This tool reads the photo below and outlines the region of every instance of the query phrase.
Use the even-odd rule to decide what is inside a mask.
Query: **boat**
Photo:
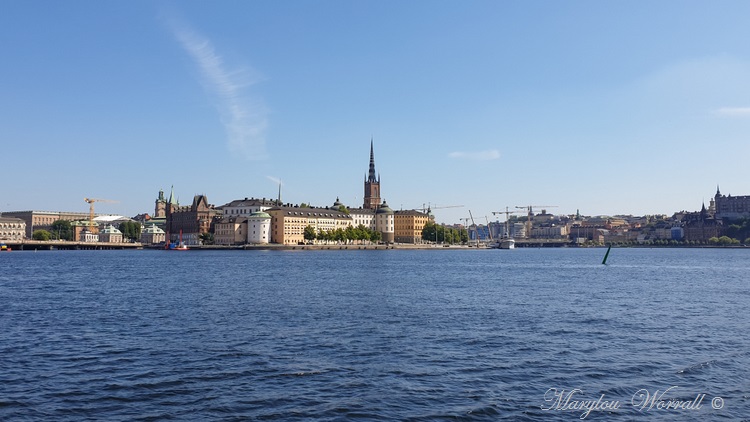
[[[12,248],[3,243],[4,244],[0,244],[0,251],[3,252],[8,252],[12,251]]]
[[[513,213],[507,209],[509,208],[506,206],[506,212],[501,212],[506,214],[505,226],[505,230],[503,235],[493,243],[489,245],[490,248],[499,249],[515,249],[515,241],[509,234],[509,227],[508,218],[510,213]]]
[[[180,230],[179,243],[169,242],[166,247],[169,250],[189,250],[188,246],[184,244],[183,240],[182,239],[182,230]]]
[[[489,248],[496,249],[515,249],[515,240],[507,235],[507,231],[501,238],[492,243],[488,245]]]

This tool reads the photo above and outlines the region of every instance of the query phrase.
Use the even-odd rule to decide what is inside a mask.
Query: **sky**
[[[301,0],[289,1],[0,1],[0,169],[2,173],[0,211],[39,210],[88,212],[84,197],[114,200],[95,204],[97,212],[131,216],[152,211],[159,190],[173,191],[183,205],[202,193],[216,206],[244,197],[276,198],[280,181],[283,202],[329,206],[339,197],[347,206],[362,206],[371,140],[383,198],[395,210],[433,206],[438,223],[457,224],[471,212],[478,223],[506,218],[493,212],[533,204],[559,215],[671,214],[680,210],[697,211],[720,187],[723,194],[750,195],[747,158],[750,154],[750,1],[728,1],[368,1]]]

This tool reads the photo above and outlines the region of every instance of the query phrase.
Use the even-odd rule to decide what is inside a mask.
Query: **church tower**
[[[377,209],[380,204],[380,179],[379,174],[376,179],[376,176],[374,158],[373,142],[371,138],[371,145],[369,166],[369,170],[368,174],[365,178],[364,185],[364,200],[363,209]]]
[[[166,218],[166,201],[163,190],[160,190],[158,197],[155,202],[155,206],[154,217],[157,218]]]

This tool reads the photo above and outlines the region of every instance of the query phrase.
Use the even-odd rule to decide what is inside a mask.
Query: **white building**
[[[20,241],[24,240],[26,231],[26,222],[20,218],[6,217],[0,217],[0,241]]]
[[[123,238],[122,233],[119,229],[116,228],[111,225],[108,225],[103,229],[99,232],[98,239],[99,242],[118,243],[122,243]]]
[[[393,243],[395,238],[395,223],[394,212],[387,204],[385,199],[382,204],[375,212],[375,218],[376,230],[382,234],[382,240],[387,243]]]
[[[220,208],[224,217],[238,217],[236,216],[248,217],[253,213],[265,211],[276,206],[277,206],[276,202],[269,199],[244,198],[246,199],[235,200],[218,208]]]
[[[153,223],[150,227],[146,227],[141,233],[140,242],[144,244],[157,244],[162,243],[166,241],[166,236],[165,232],[154,224]]]
[[[247,217],[247,242],[251,244],[268,244],[270,240],[270,236],[271,216],[265,212],[259,211],[251,214]]]

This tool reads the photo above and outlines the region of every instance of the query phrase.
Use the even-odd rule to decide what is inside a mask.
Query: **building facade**
[[[108,225],[98,233],[98,242],[118,243],[122,243],[123,239],[122,232],[118,229],[111,225]]]
[[[214,224],[214,242],[218,245],[236,245],[245,244],[247,241],[247,237],[248,221],[247,217],[237,216],[233,216],[231,217],[224,217],[218,220]]]
[[[168,241],[173,242],[179,242],[180,240],[187,245],[197,245],[201,244],[201,235],[211,232],[212,225],[215,219],[220,213],[213,205],[209,204],[206,195],[198,195],[194,196],[191,206],[179,206],[179,202],[173,201],[173,195],[170,195],[170,200],[166,208],[166,214],[167,218],[166,223],[168,237]]]
[[[394,239],[396,243],[405,243],[416,244],[423,243],[422,232],[426,223],[430,220],[428,214],[413,210],[406,210],[404,211],[395,211],[394,216]]]
[[[394,212],[387,204],[385,199],[375,212],[376,226],[376,230],[380,232],[382,236],[382,241],[385,243],[393,243],[395,240],[395,233]]]
[[[33,231],[38,230],[45,230],[50,231],[53,222],[59,220],[75,221],[78,220],[88,220],[89,216],[89,212],[61,212],[39,211],[14,211],[10,212],[3,212],[1,217],[9,217],[21,219],[25,222],[26,228],[26,238],[31,239]],[[101,214],[95,214],[98,216]]]
[[[750,217],[750,196],[741,196],[721,195],[721,194],[717,185],[717,191],[714,197],[714,201],[715,213],[714,217],[717,219],[737,219]]]
[[[141,233],[140,242],[144,244],[157,244],[164,243],[166,240],[165,232],[154,224],[150,224],[152,225],[143,229]]]
[[[0,242],[5,241],[23,241],[26,237],[26,222],[20,218],[6,217],[0,217]]]
[[[307,226],[312,226],[316,232],[334,230],[338,228],[344,229],[353,223],[350,215],[338,210],[323,208],[304,208],[296,206],[284,206],[269,209],[265,212],[270,215],[271,242],[279,244],[290,245],[303,244],[307,241],[304,238],[304,231]]]
[[[247,243],[252,244],[268,244],[270,241],[270,232],[272,217],[268,213],[261,211],[250,214],[247,218]]]

